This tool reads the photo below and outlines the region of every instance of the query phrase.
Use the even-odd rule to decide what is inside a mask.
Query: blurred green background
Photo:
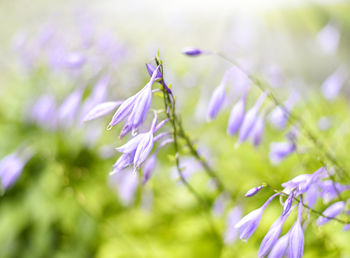
[[[321,83],[342,64],[349,69],[350,19],[350,4],[345,1],[323,3],[291,1],[269,1],[264,4],[251,1],[244,4],[228,1],[204,2],[122,1],[92,1],[86,2],[64,1],[0,1],[0,51],[1,55],[0,98],[0,156],[3,157],[24,143],[32,145],[36,153],[25,167],[17,183],[0,197],[0,257],[236,257],[255,257],[261,241],[271,224],[279,215],[281,208],[277,200],[267,210],[256,233],[247,242],[237,241],[227,246],[222,239],[227,229],[226,216],[231,207],[242,206],[245,214],[261,205],[271,193],[268,189],[250,200],[242,197],[247,190],[264,182],[277,186],[299,174],[311,173],[320,167],[319,152],[302,137],[298,140],[302,148],[299,154],[294,154],[277,166],[271,165],[268,156],[270,142],[283,140],[284,134],[267,125],[262,146],[256,149],[248,143],[234,148],[237,138],[225,135],[229,112],[227,108],[214,122],[205,123],[206,105],[212,90],[220,81],[227,64],[213,57],[190,59],[180,54],[184,46],[197,46],[203,49],[220,51],[236,59],[252,63],[253,71],[268,80],[277,79],[269,71],[277,65],[281,78],[273,89],[277,96],[284,100],[292,88],[301,91],[301,100],[295,111],[348,169],[350,165],[347,151],[350,145],[349,88],[347,83],[337,101],[327,102],[320,93]],[[105,130],[109,117],[87,125],[77,124],[70,128],[51,130],[27,120],[25,111],[44,92],[53,92],[60,104],[75,88],[85,85],[83,99],[88,99],[96,82],[105,72],[111,76],[108,100],[121,100],[135,92],[147,83],[148,77],[144,64],[152,60],[158,48],[165,64],[165,75],[178,98],[178,110],[189,133],[206,155],[217,172],[237,198],[227,202],[222,214],[216,215],[208,208],[203,208],[186,188],[173,179],[173,149],[169,147],[160,152],[156,169],[146,186],[139,185],[131,202],[123,202],[109,174],[118,154],[112,149],[122,144],[118,134],[120,126],[110,131]],[[118,58],[109,60],[96,72],[93,65],[76,73],[53,71],[46,59],[40,55],[44,50],[31,45],[32,40],[37,38],[43,25],[53,25],[59,35],[55,40],[64,40],[67,46],[75,51],[80,50],[77,43],[81,36],[76,30],[82,24],[91,28],[94,40],[107,33],[114,38],[123,53]],[[350,257],[349,233],[342,231],[341,225],[332,222],[319,229],[313,219],[305,233],[305,257]],[[323,53],[315,41],[318,32],[330,22],[337,24],[341,34],[337,53]],[[217,195],[208,185],[209,179],[200,168],[189,181],[206,199],[213,203]],[[18,49],[14,45],[23,32],[28,40],[23,45],[40,56],[29,69],[23,65]],[[95,64],[104,58],[103,52],[84,50],[88,63]],[[324,116],[330,116],[333,124],[329,130],[321,131],[316,123]],[[260,92],[254,88],[248,102],[251,106]],[[294,213],[284,228],[285,233],[293,223]],[[96,139],[88,132],[95,131],[102,133]],[[233,95],[230,105],[238,98]],[[154,104],[160,106],[160,99]]]

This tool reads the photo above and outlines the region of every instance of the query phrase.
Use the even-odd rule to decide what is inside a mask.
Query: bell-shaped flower
[[[241,219],[242,215],[242,208],[239,206],[235,206],[237,207],[232,208],[228,213],[226,221],[226,230],[224,234],[224,243],[227,245],[233,244],[237,238],[238,236],[238,229],[237,229],[234,227],[237,222]]]
[[[246,95],[245,93],[242,97],[233,107],[230,114],[228,123],[227,132],[229,135],[233,135],[237,133],[244,119],[245,111]]]
[[[270,203],[279,193],[275,193],[277,194],[272,195],[265,203],[264,205],[257,209],[251,212],[241,219],[234,227],[240,230],[240,239],[243,240],[248,240],[253,233],[254,233],[257,228],[260,221],[263,213],[265,209]]]
[[[320,216],[317,220],[317,224],[320,226],[330,221],[331,218],[335,218],[337,216],[342,212],[345,207],[345,203],[344,201],[340,201],[338,202],[337,202],[328,207],[322,214],[327,217]]]
[[[128,126],[127,131],[134,129],[136,129],[139,125],[143,123],[146,118],[150,108],[152,100],[152,86],[155,81],[159,67],[157,67],[155,71],[154,71],[150,80],[145,86],[144,88],[134,95],[125,100],[120,106],[114,115],[112,119],[107,128],[110,129],[114,126],[122,121],[129,116],[128,121],[127,120]]]
[[[262,112],[258,117],[256,122],[252,130],[251,135],[251,140],[254,146],[256,147],[260,145],[264,131],[265,124],[264,121],[264,112]]]
[[[22,151],[18,151],[14,153],[8,155],[3,158],[0,162],[0,181],[2,190],[6,190],[12,186],[18,179],[21,174],[23,169],[25,165],[32,156],[33,154],[32,150],[27,148]]]
[[[301,224],[302,205],[302,201],[300,201],[299,204],[297,220],[296,221],[290,230],[288,234],[289,236],[289,243],[287,253],[288,251],[288,257],[293,258],[302,258],[304,249],[304,233]]]
[[[338,194],[344,192],[342,191],[350,190],[350,185],[343,185],[338,183],[331,180],[325,180],[318,183],[318,187],[321,189],[320,194],[324,202],[329,202],[336,198],[338,195]]]
[[[121,102],[115,101],[113,102],[104,102],[100,104],[99,104],[89,111],[84,118],[83,121],[84,122],[96,119],[105,115],[111,112],[116,109],[117,106],[121,104]]]
[[[346,80],[346,70],[342,67],[340,67],[332,74],[326,79],[322,85],[322,93],[326,100],[334,100],[338,96],[341,89]]]
[[[285,221],[288,217],[290,213],[291,212],[287,212],[287,213],[281,215],[271,226],[269,230],[262,241],[258,252],[258,257],[262,257],[266,256],[273,247],[278,240],[279,237],[281,233],[283,225]]]
[[[285,256],[287,249],[289,240],[289,236],[290,235],[286,234],[285,235],[278,239],[278,240],[273,247],[270,253],[269,254],[268,258],[282,258]]]
[[[239,132],[239,136],[238,141],[242,143],[243,142],[250,136],[251,132],[253,129],[257,119],[257,115],[260,108],[262,104],[266,97],[267,93],[265,91],[259,98],[255,104],[246,114],[242,124]]]
[[[296,149],[296,145],[292,142],[274,142],[270,144],[270,147],[269,158],[272,164],[276,165],[283,161],[286,157],[293,153]]]
[[[145,162],[143,166],[143,175],[142,184],[145,185],[148,181],[152,174],[155,168],[156,162],[156,153],[155,153],[149,157]]]

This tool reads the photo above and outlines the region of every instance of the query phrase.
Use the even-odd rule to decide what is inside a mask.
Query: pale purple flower
[[[266,97],[267,93],[265,91],[259,98],[253,107],[247,112],[239,132],[239,142],[244,142],[250,136],[251,132],[253,129],[257,119],[257,115],[260,108],[262,104]]]
[[[153,132],[151,131],[152,132],[145,133],[141,139],[136,149],[136,150],[133,162],[134,164],[134,168],[136,169],[140,167],[140,166],[146,159],[152,150],[153,148]]]
[[[225,211],[229,197],[227,194],[227,193],[224,192],[218,196],[215,200],[213,204],[212,211],[213,215],[218,217],[222,215]]]
[[[137,187],[138,187],[138,177],[136,173],[134,173],[130,170],[121,170],[123,171],[118,171],[115,173],[111,173],[110,177],[109,178],[109,184],[112,188],[116,190],[117,193],[119,198],[123,205],[128,206],[132,204],[134,200]]]
[[[164,86],[168,93],[172,94],[171,90],[170,89],[164,81],[162,77],[162,73],[158,70],[155,80],[160,80],[158,79],[162,80],[159,82]],[[156,67],[149,63],[146,63],[146,67],[148,72],[151,77],[154,71],[155,71]]]
[[[272,142],[274,143],[270,143],[270,147],[269,158],[272,164],[276,165],[280,163],[282,161],[288,156],[293,153],[296,149],[296,147],[295,143],[291,142]]]
[[[269,120],[272,125],[277,129],[281,130],[285,129],[286,126],[289,118],[288,114],[291,110],[299,98],[299,96],[297,92],[293,92],[284,103],[284,107],[278,106],[274,109],[272,111],[269,115]]]
[[[133,151],[129,153],[124,153],[121,155],[113,166],[114,170],[113,169],[113,173],[116,172],[120,171],[125,168],[129,166],[133,163],[133,160],[135,155],[135,151]]]
[[[148,181],[152,174],[155,168],[156,162],[156,153],[155,153],[149,157],[145,162],[143,166],[143,175],[142,184],[145,185]]]
[[[321,190],[320,194],[322,199],[326,202],[329,202],[336,198],[338,195],[338,193],[342,193],[343,191],[350,190],[350,185],[342,185],[338,183],[331,180],[326,180],[318,183],[318,185]]]
[[[273,247],[268,257],[269,258],[282,258],[285,256],[287,249],[289,240],[289,236],[290,235],[286,234],[285,235],[278,239],[278,240],[274,246]]]
[[[338,27],[331,23],[328,23],[317,35],[317,41],[320,46],[325,53],[333,53],[337,50],[340,38],[340,33]]]
[[[225,92],[226,84],[222,83],[218,86],[217,86],[212,94],[208,107],[207,118],[210,120],[214,119],[218,114],[221,109],[223,104],[225,100]]]
[[[245,112],[246,94],[244,94],[240,100],[234,105],[231,111],[228,123],[227,132],[229,135],[233,135],[237,133],[244,119]]]
[[[240,230],[240,239],[243,240],[248,240],[253,233],[254,233],[257,228],[260,221],[263,213],[265,209],[270,203],[279,193],[275,193],[277,194],[272,195],[265,203],[264,205],[257,209],[251,212],[241,219],[234,227]]]
[[[59,121],[61,126],[66,127],[68,127],[72,125],[81,102],[83,91],[80,89],[77,90],[73,91],[65,100],[61,105],[58,110],[58,115]]]
[[[245,195],[245,197],[251,197],[256,195],[264,186],[265,185],[261,185],[261,186],[256,187],[249,190],[247,192]]]
[[[21,174],[24,167],[33,154],[32,150],[28,149],[24,149],[26,150],[20,152],[20,151],[15,152],[4,157],[0,162],[0,181],[2,190],[6,190],[12,186],[18,179]]]
[[[317,186],[312,184],[306,193],[304,198],[304,202],[310,207],[313,208],[316,203],[319,196],[319,190]]]
[[[119,101],[112,101],[110,102],[104,102],[96,106],[87,113],[84,118],[83,121],[84,122],[96,119],[105,115],[111,112],[117,108],[117,106],[121,104],[121,102]]]
[[[184,52],[182,53],[188,56],[197,56],[203,53],[202,51],[196,48],[192,47],[188,47],[184,48],[182,52]]]
[[[252,142],[255,147],[259,146],[261,142],[264,129],[265,125],[264,120],[265,113],[263,112],[261,112],[257,118],[257,119],[253,128],[250,135],[251,139]]]
[[[258,257],[262,257],[266,256],[273,247],[278,240],[279,237],[281,233],[283,225],[290,213],[291,212],[287,212],[283,214],[282,214],[271,226],[269,230],[262,241],[258,252]]]
[[[303,230],[301,226],[301,222],[302,216],[301,218],[302,212],[302,201],[300,201],[299,204],[297,220],[296,221],[288,233],[289,237],[288,255],[289,258],[302,258],[304,249],[304,234]]]
[[[283,210],[282,215],[284,215],[288,213],[291,207],[292,203],[294,199],[294,191],[292,191],[289,195],[287,199],[285,201],[283,206]]]
[[[317,224],[320,226],[330,221],[330,218],[334,218],[340,214],[345,207],[345,202],[343,201],[339,201],[329,206],[323,213],[323,215],[328,217],[330,217],[328,218],[324,217],[320,216],[317,220]]]
[[[238,236],[239,230],[234,227],[237,222],[241,219],[242,215],[242,208],[239,206],[235,206],[237,207],[232,208],[228,213],[226,221],[226,230],[224,234],[224,243],[227,245],[233,244],[236,240]]]
[[[73,52],[74,53],[70,53],[65,56],[63,62],[66,67],[73,69],[79,69],[85,64],[86,60],[84,56],[82,54]]]
[[[41,126],[46,129],[50,129],[51,130],[56,128],[57,122],[57,116],[55,100],[54,96],[50,94],[46,94],[39,97],[39,98],[34,105],[31,111],[31,117],[35,122]]]
[[[338,97],[340,91],[347,77],[346,75],[346,71],[344,67],[339,67],[336,71],[327,78],[322,85],[322,93],[325,99],[329,100],[333,100]]]
[[[350,229],[350,224],[347,224],[343,227],[343,231],[349,231]]]
[[[127,117],[128,119],[123,129],[123,136],[132,129],[136,129],[139,125],[143,123],[149,111],[152,100],[152,86],[155,81],[156,77],[159,67],[154,71],[150,80],[143,89],[123,102],[114,115],[112,119],[107,128],[110,129],[114,126],[119,123]]]

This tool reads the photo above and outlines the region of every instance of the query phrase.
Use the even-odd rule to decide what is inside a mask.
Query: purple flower
[[[329,23],[318,33],[317,38],[317,40],[320,46],[325,53],[333,53],[337,50],[340,38],[340,34],[339,30],[334,24],[330,23]]]
[[[123,129],[123,133],[124,135],[132,129],[136,129],[139,125],[143,123],[149,111],[152,100],[152,86],[155,81],[156,77],[159,67],[154,71],[150,80],[143,89],[136,94],[130,97],[123,102],[114,115],[112,119],[107,128],[110,129],[114,126],[122,121],[129,116],[129,117]]]
[[[65,100],[61,105],[58,111],[58,115],[60,124],[65,127],[70,127],[73,123],[81,101],[83,92],[80,88],[71,93]]]
[[[202,51],[196,48],[192,47],[186,47],[188,48],[184,48],[182,52],[183,52],[183,54],[190,56],[197,56],[203,53]]]
[[[304,235],[303,230],[301,226],[302,203],[300,200],[299,204],[297,220],[296,221],[290,230],[288,234],[289,236],[288,257],[293,258],[300,258],[303,256],[304,244]]]
[[[319,196],[319,194],[318,187],[315,185],[311,185],[307,192],[306,192],[304,200],[307,205],[312,208],[316,203]]]
[[[89,111],[84,118],[83,121],[84,122],[96,119],[105,115],[113,111],[117,106],[121,104],[122,103],[117,101],[115,102],[104,102],[100,104],[99,104]]]
[[[66,67],[73,69],[80,69],[85,63],[85,58],[82,54],[78,53],[70,53],[65,57],[63,62]]]
[[[221,82],[214,90],[211,97],[209,102],[207,116],[208,120],[212,120],[217,116],[221,109],[225,100],[226,96],[225,90],[228,79],[229,76],[232,70],[233,69],[230,69],[226,71],[224,76]]]
[[[0,171],[1,189],[6,190],[14,184],[18,179],[21,174],[23,169],[25,165],[32,156],[33,154],[32,150],[28,149],[23,150],[25,151],[20,152],[16,152],[8,155],[3,158],[0,162]]]
[[[50,129],[51,130],[56,128],[57,122],[57,116],[55,100],[54,96],[50,94],[45,94],[40,97],[36,102],[33,107],[31,111],[31,118],[39,125],[46,129]]]
[[[251,135],[251,140],[253,144],[255,147],[259,146],[261,142],[265,124],[264,123],[264,112],[262,112],[258,117],[252,130]]]
[[[350,190],[350,186],[348,185],[342,185],[331,180],[326,180],[318,183],[319,188],[320,186],[321,191],[320,193],[322,198],[325,202],[329,202],[336,198],[338,195],[338,193],[340,193],[346,190]]]
[[[156,153],[155,153],[147,159],[143,167],[143,175],[142,184],[145,185],[148,181],[151,176],[152,172],[153,173],[156,163]]]
[[[268,257],[269,258],[281,258],[285,256],[288,245],[289,236],[290,235],[286,234],[285,235],[278,239],[278,240],[274,246],[273,247]]]
[[[251,212],[241,219],[234,227],[240,230],[240,239],[243,240],[248,240],[250,237],[255,231],[261,219],[263,213],[265,209],[269,204],[279,193],[276,193],[267,200],[264,205],[257,209]]]
[[[343,228],[343,231],[347,231],[350,230],[350,224],[346,224]]]
[[[345,68],[341,67],[340,67],[331,75],[326,79],[322,85],[322,93],[326,100],[334,100],[339,95],[339,91],[340,91],[346,79],[346,72]]]
[[[342,201],[338,201],[340,202],[337,202],[328,207],[323,213],[323,215],[329,217],[328,218],[320,216],[317,220],[317,224],[320,226],[328,222],[329,222],[330,218],[334,218],[341,213],[345,206],[345,203]]]
[[[274,142],[270,144],[270,147],[269,158],[272,164],[276,165],[280,163],[284,159],[296,150],[296,145],[292,142]]]
[[[119,171],[116,173],[112,172],[109,178],[109,185],[114,189],[115,189],[119,197],[119,198],[123,205],[128,206],[132,204],[134,200],[136,191],[138,184],[138,177],[136,173],[134,173],[130,170],[121,170],[123,171]]]
[[[225,212],[225,208],[226,208],[228,200],[229,200],[229,196],[225,192],[221,194],[216,198],[216,199],[213,205],[212,209],[212,213],[216,216],[220,216]]]
[[[135,151],[133,151],[129,153],[124,153],[121,155],[113,166],[114,168],[113,173],[120,171],[129,166],[133,163],[133,160],[135,155]]]
[[[283,225],[285,221],[288,217],[290,213],[291,212],[287,212],[279,217],[271,226],[269,230],[262,241],[258,252],[258,257],[262,257],[266,256],[273,247],[278,240],[279,237],[281,233]]]
[[[250,136],[251,132],[253,129],[257,119],[257,114],[262,104],[266,97],[267,93],[265,91],[259,98],[256,103],[247,113],[245,117],[239,132],[239,142],[243,142]]]
[[[234,105],[231,111],[228,123],[227,132],[229,135],[233,135],[237,133],[244,119],[245,112],[246,94],[244,94],[240,100]]]
[[[233,244],[237,238],[238,236],[238,229],[237,229],[234,227],[237,222],[241,219],[242,215],[242,209],[240,206],[236,206],[228,212],[226,223],[226,231],[224,235],[224,242],[226,245]]]
[[[257,194],[264,186],[265,185],[261,185],[261,186],[256,187],[249,190],[248,191],[245,195],[245,197],[251,197]]]
[[[285,215],[290,210],[294,197],[294,191],[291,192],[293,193],[290,193],[287,199],[284,204],[283,209],[282,215]]]

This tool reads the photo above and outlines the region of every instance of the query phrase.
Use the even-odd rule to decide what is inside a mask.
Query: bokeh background
[[[295,110],[348,168],[348,150],[350,145],[349,92],[347,73],[350,58],[350,3],[346,1],[124,1],[15,1],[0,1],[0,136],[0,158],[28,145],[33,151],[33,157],[29,160],[17,182],[0,197],[0,257],[248,257],[255,257],[261,240],[280,211],[278,200],[267,210],[257,231],[247,243],[239,240],[225,241],[225,235],[232,226],[227,223],[228,211],[238,206],[244,214],[261,205],[271,193],[266,192],[248,200],[241,198],[247,190],[264,182],[277,186],[299,174],[314,172],[320,165],[317,151],[310,147],[305,139],[299,139],[303,147],[298,155],[293,155],[277,166],[272,165],[268,156],[270,142],[282,140],[285,134],[268,125],[262,146],[257,149],[247,143],[235,148],[237,138],[225,135],[229,110],[224,111],[214,122],[208,123],[205,118],[207,104],[212,91],[219,83],[229,65],[216,57],[187,58],[181,52],[185,46],[195,46],[208,51],[219,51],[241,62],[251,71],[266,79],[279,97],[284,101],[292,91],[298,91],[300,100]],[[235,200],[217,198],[206,175],[184,152],[183,162],[190,171],[189,181],[202,195],[213,203],[213,207],[203,208],[174,175],[172,149],[168,148],[160,153],[156,169],[149,182],[142,187],[139,174],[108,176],[118,155],[114,148],[122,144],[118,134],[120,127],[106,131],[109,117],[82,124],[82,118],[95,104],[107,100],[121,100],[139,90],[149,79],[144,63],[152,61],[158,49],[165,65],[165,76],[177,96],[178,110],[189,133],[235,195]],[[340,225],[332,222],[320,229],[312,221],[306,231],[305,257],[350,257],[349,233],[343,232]],[[344,74],[344,84],[338,97],[330,101],[322,92],[322,83],[337,70]],[[232,92],[225,106],[229,107],[238,99],[241,85],[237,76],[229,81]],[[257,89],[247,101],[252,104],[259,93]]]

